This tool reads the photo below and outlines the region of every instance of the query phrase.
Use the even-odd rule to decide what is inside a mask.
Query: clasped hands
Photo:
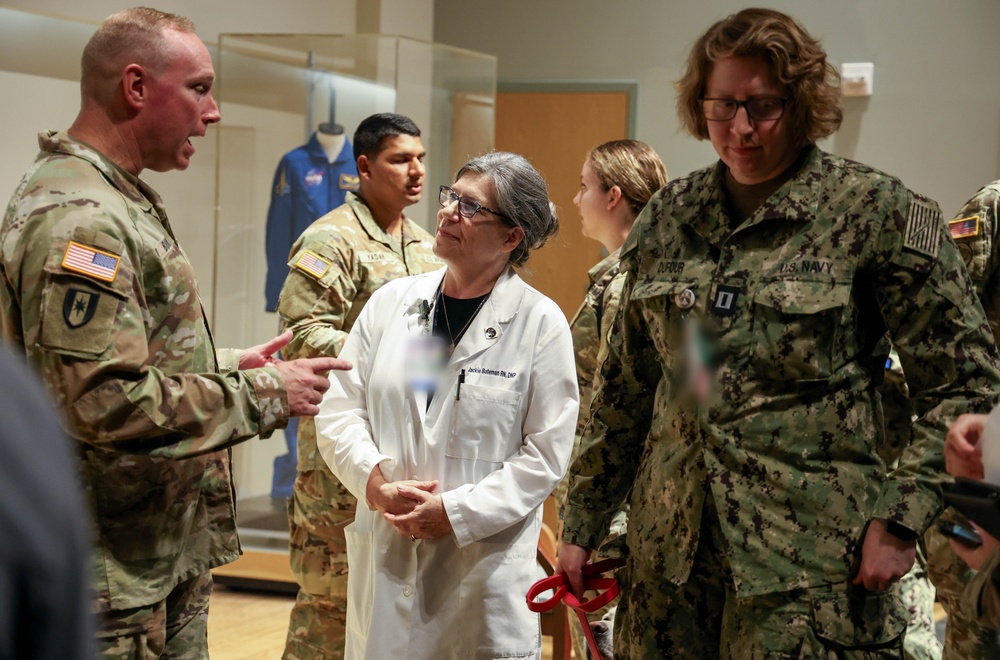
[[[422,481],[415,478],[410,480],[390,482],[385,479],[378,465],[370,475],[366,490],[366,497],[370,506],[380,512],[385,520],[392,525],[399,534],[413,541],[420,539],[430,540],[440,538],[452,533],[452,527],[445,510],[441,496],[436,492],[439,485],[439,481]]]

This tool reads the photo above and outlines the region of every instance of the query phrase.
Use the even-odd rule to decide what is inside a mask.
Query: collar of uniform
[[[592,285],[597,283],[607,273],[618,265],[620,257],[621,247],[604,258],[588,271],[588,275]]]
[[[314,131],[304,148],[308,155],[313,159],[319,161],[324,164],[344,163],[354,158],[352,146],[345,136],[344,145],[334,161],[329,161],[328,157],[318,139],[316,132]]]
[[[162,201],[155,191],[137,177],[127,172],[90,145],[75,139],[62,131],[49,131],[38,135],[40,149],[44,152],[68,155],[79,158],[89,163],[99,170],[107,181],[127,198],[145,211],[150,213],[155,207],[159,213],[162,209]],[[165,214],[160,215],[165,218]]]
[[[370,237],[393,249],[401,243],[382,229],[373,218],[369,209],[363,199],[354,192],[346,192],[345,203],[349,205],[359,222]],[[414,230],[415,225],[412,220],[404,216],[402,235],[402,247],[419,240]]]
[[[668,185],[674,188],[673,202],[669,212],[675,220],[688,225],[700,235],[714,245],[720,246],[730,234],[739,232],[767,220],[775,219],[808,221],[815,217],[821,183],[822,162],[825,157],[824,152],[812,145],[807,148],[798,171],[768,199],[747,221],[731,232],[725,207],[724,183],[726,167],[721,160],[714,165]]]
[[[823,161],[827,155],[814,145],[810,145],[800,159],[798,171],[783,185],[768,198],[764,203],[737,231],[767,220],[775,220],[810,221],[816,216],[822,182]]]

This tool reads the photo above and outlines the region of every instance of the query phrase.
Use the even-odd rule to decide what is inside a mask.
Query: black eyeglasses
[[[776,97],[762,97],[741,101],[733,99],[719,98],[704,98],[700,100],[706,120],[713,121],[729,121],[735,117],[740,107],[745,107],[748,118],[757,121],[772,121],[781,118],[788,98]]]
[[[510,222],[508,218],[502,214],[489,208],[470,198],[459,196],[454,190],[447,186],[440,186],[439,193],[439,203],[443,208],[457,201],[460,215],[469,219],[473,218],[480,210],[484,210],[501,218]]]

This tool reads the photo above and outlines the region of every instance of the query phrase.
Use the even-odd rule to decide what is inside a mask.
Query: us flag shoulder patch
[[[980,215],[976,215],[952,220],[948,224],[950,234],[953,239],[958,239],[976,236],[979,234],[979,225]]]
[[[86,275],[105,282],[114,282],[120,263],[120,257],[70,240],[64,254],[62,266],[67,270]]]
[[[318,279],[322,278],[323,276],[331,266],[331,262],[323,259],[314,253],[307,250],[301,254],[294,264],[294,266]]]
[[[933,206],[913,199],[911,202],[904,235],[903,246],[916,252],[932,257],[936,257],[941,237],[941,215],[939,210]]]

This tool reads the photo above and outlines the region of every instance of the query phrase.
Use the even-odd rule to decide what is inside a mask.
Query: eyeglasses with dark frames
[[[785,105],[789,99],[785,97],[759,97],[742,101],[725,98],[704,98],[700,100],[705,118],[709,121],[728,121],[734,118],[741,107],[745,108],[749,119],[756,121],[773,121],[781,118]]]
[[[460,196],[450,187],[441,185],[439,191],[439,203],[443,208],[457,201],[460,215],[468,219],[473,218],[481,209],[510,222],[511,222],[506,216],[483,205],[475,200],[468,197]]]

